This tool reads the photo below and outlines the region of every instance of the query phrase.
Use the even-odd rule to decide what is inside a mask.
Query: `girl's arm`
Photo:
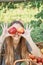
[[[2,30],[2,35],[0,37],[0,52],[1,54],[1,50],[5,37],[9,36],[7,29],[8,29],[8,24],[6,22],[3,27],[3,25],[1,25],[3,32]]]
[[[28,28],[27,28],[24,34],[21,34],[21,36],[23,36],[27,41],[30,46],[29,51],[34,55],[38,57],[41,57],[42,55],[40,51],[40,50],[33,41],[30,34],[32,29]]]

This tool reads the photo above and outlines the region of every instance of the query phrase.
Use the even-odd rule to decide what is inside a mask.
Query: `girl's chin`
[[[18,45],[19,41],[18,39],[14,39],[14,43],[17,43]]]
[[[16,42],[18,44],[20,40],[20,38],[18,37],[14,37],[13,39],[15,44]]]
[[[14,40],[18,40],[17,36],[15,39],[14,37]]]
[[[15,44],[18,44],[20,42],[18,41],[14,41]]]

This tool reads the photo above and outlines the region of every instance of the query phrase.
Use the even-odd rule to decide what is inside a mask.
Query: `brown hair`
[[[13,45],[14,46],[13,42],[13,38],[10,36],[6,38],[4,42],[6,44],[5,53],[5,64],[8,65],[13,65],[13,64],[15,60],[14,51],[13,47],[14,49]],[[25,39],[21,37],[21,39],[18,45],[19,49],[18,51],[20,55],[20,58],[23,59],[27,58],[27,54],[28,54],[27,48],[25,42],[26,44],[26,40]]]
[[[11,36],[7,36],[9,37],[6,37],[4,41],[5,47],[5,51],[4,55],[5,53],[4,59],[5,57],[5,64],[8,65],[13,65],[13,64],[15,60],[15,56],[14,55],[15,52],[14,49],[15,51],[14,46],[15,43],[13,41],[13,37]],[[28,51],[27,50],[26,42],[25,38],[21,37],[20,42],[18,44],[18,49],[19,47],[18,52],[20,55],[21,60],[22,59],[27,58]],[[22,23],[19,21],[16,21],[12,22],[10,26],[14,24],[14,23],[18,23],[23,27],[24,27]]]
[[[16,24],[20,24],[24,29],[24,25],[20,22],[22,21],[14,21],[9,25],[11,26],[16,23]]]

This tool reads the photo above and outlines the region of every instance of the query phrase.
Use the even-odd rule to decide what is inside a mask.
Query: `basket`
[[[37,42],[36,44],[40,49],[43,48],[43,42]]]
[[[25,65],[39,65],[37,63],[32,61],[33,60],[25,59],[19,59],[21,60],[16,60],[13,65],[15,65],[19,62],[26,62],[27,64]],[[20,63],[20,65],[21,65],[21,64]]]

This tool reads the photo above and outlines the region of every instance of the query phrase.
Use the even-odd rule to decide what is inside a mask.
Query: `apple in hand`
[[[22,28],[18,28],[17,31],[19,33],[23,34],[24,32],[24,28],[20,27]]]
[[[38,57],[37,59],[37,63],[42,62],[42,58]]]
[[[10,34],[15,34],[17,31],[15,27],[10,28],[8,31]]]

